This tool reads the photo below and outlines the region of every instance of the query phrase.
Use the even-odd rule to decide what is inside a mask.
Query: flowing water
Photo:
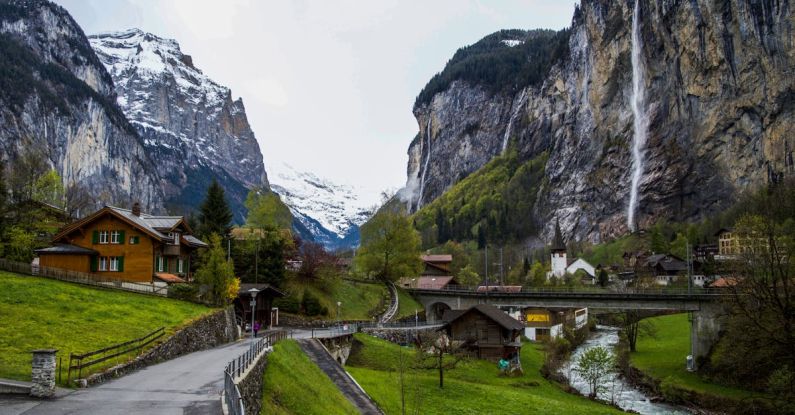
[[[515,107],[509,119],[509,121],[505,131],[502,146],[501,154],[504,154],[507,148],[510,139],[510,135],[512,130],[512,126],[516,118],[519,114],[521,110],[523,102],[526,98],[526,89],[523,89],[521,94]]]
[[[605,388],[596,395],[601,400],[614,403],[623,410],[632,411],[645,415],[656,415],[669,414],[682,415],[692,413],[686,409],[659,402],[652,402],[646,394],[632,386],[623,378],[614,373],[607,376],[601,383]],[[577,348],[568,361],[563,364],[558,371],[569,380],[570,385],[582,394],[587,396],[590,392],[590,387],[587,381],[580,376],[575,370],[578,360],[587,350],[600,346],[613,352],[613,348],[619,343],[618,329],[613,327],[597,326],[590,339]]]
[[[648,119],[645,109],[645,83],[643,78],[642,41],[640,33],[640,6],[641,0],[636,0],[634,5],[631,37],[632,47],[631,54],[632,76],[632,87],[631,107],[633,114],[632,170],[632,178],[630,192],[630,198],[627,215],[627,223],[630,231],[636,231],[636,214],[638,202],[638,189],[643,173],[643,152],[647,138],[648,124]]]
[[[418,211],[422,206],[422,202],[427,172],[431,155],[431,118],[429,115],[429,119],[426,127],[427,149],[427,154],[425,162],[422,171],[418,198],[416,208]]]

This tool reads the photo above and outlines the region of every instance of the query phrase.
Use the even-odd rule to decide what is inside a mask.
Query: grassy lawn
[[[142,336],[161,326],[165,326],[169,334],[176,328],[213,310],[206,307],[186,302],[126,292],[99,289],[47,279],[13,274],[0,271],[0,377],[21,380],[29,380],[31,375],[31,350],[45,348],[58,348],[58,356],[64,359],[64,366],[68,364],[68,357],[71,352],[82,353],[108,346]],[[110,360],[107,365],[118,363]]]
[[[740,398],[751,395],[751,392],[724,386],[704,380],[695,373],[686,371],[685,358],[690,352],[690,324],[686,313],[651,318],[657,329],[657,339],[639,335],[637,346],[637,352],[631,354],[631,361],[632,365],[647,374],[657,379],[666,380],[681,388],[697,392],[736,398]]]
[[[438,372],[431,370],[408,371],[405,375],[407,410],[412,411],[415,407],[415,390],[419,390],[419,404],[422,413],[491,414],[613,414],[622,412],[615,409],[563,391],[540,375],[539,370],[544,359],[542,351],[532,344],[525,344],[521,354],[524,376],[511,378],[499,377],[495,363],[473,359],[460,362],[456,368],[445,372],[444,390],[438,388]],[[397,370],[401,349],[411,361],[413,352],[409,349],[363,334],[357,334],[355,338],[364,344],[348,361],[347,369],[359,383],[387,414],[401,414],[399,386],[399,374]]]
[[[343,304],[340,308],[341,320],[365,320],[372,321],[372,313],[383,311],[378,307],[382,299],[387,305],[389,296],[386,286],[382,284],[359,282],[343,279],[324,285],[297,281],[289,282],[288,291],[300,301],[304,292],[308,292],[318,299],[321,305],[327,308],[328,312],[327,319],[336,319],[337,305],[338,300]]]
[[[358,412],[322,371],[303,353],[295,340],[284,340],[276,344],[274,350],[268,357],[269,361],[264,375],[263,388],[263,404],[260,414],[292,414],[301,415],[326,414],[330,415],[345,414],[357,414]]]
[[[399,301],[397,313],[395,317],[395,320],[407,317],[415,316],[415,311],[421,313],[424,311],[424,307],[420,304],[404,290],[397,286],[398,297]]]

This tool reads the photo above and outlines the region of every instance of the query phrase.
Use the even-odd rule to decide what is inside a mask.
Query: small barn
[[[244,328],[252,322],[251,295],[250,290],[254,288],[258,289],[254,320],[259,322],[264,327],[269,328],[278,325],[278,311],[274,311],[272,305],[274,299],[284,297],[284,293],[269,284],[264,284],[242,283],[239,288],[238,295],[233,302],[239,325]]]
[[[470,351],[477,358],[495,361],[502,359],[511,359],[517,356],[521,346],[520,335],[525,325],[511,317],[496,307],[488,304],[481,304],[462,311],[458,310],[449,311],[445,317],[447,324],[446,329],[450,339],[461,343],[463,348]]]

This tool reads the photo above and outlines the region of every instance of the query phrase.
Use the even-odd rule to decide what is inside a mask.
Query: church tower
[[[567,257],[567,251],[562,235],[559,223],[559,219],[556,219],[556,222],[554,238],[551,249],[551,276],[562,278],[565,274],[568,266]]]

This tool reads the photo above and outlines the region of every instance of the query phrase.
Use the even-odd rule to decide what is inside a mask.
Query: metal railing
[[[392,319],[397,312],[399,307],[399,297],[396,286],[392,282],[388,282],[387,286],[389,290],[391,299],[389,308],[386,311],[381,317],[380,322],[385,323]]]
[[[6,259],[0,259],[0,270],[29,275],[53,279],[68,282],[91,286],[121,290],[146,294],[160,296],[167,296],[168,288],[165,286],[157,286],[150,283],[134,282],[118,279],[112,279],[105,276],[94,274],[49,267],[35,266],[25,263],[10,261]]]
[[[429,323],[425,321],[407,321],[403,322],[383,323],[362,323],[358,325],[359,330],[366,329],[425,329],[437,327],[442,327],[443,323]]]
[[[145,347],[166,334],[163,326],[142,337],[100,349],[80,354],[70,353],[67,377],[67,386],[71,380],[71,375],[73,371],[77,370],[77,379],[81,378],[83,369],[105,362],[111,359],[125,355],[133,352],[142,353]]]
[[[615,290],[597,287],[522,287],[518,289],[503,290],[498,286],[489,286],[489,290],[484,287],[457,285],[449,285],[438,289],[414,288],[403,288],[409,292],[437,292],[470,294],[519,296],[525,294],[551,294],[594,295],[617,296],[625,295],[630,296],[659,295],[682,296],[688,295],[699,296],[714,296],[729,295],[726,290],[719,288],[709,288],[693,287],[689,289],[685,287],[670,287],[626,288]]]
[[[256,361],[259,356],[265,352],[278,341],[288,337],[292,334],[287,331],[274,331],[264,333],[261,338],[250,346],[249,350],[235,359],[228,363],[224,371],[224,396],[225,402],[230,414],[235,415],[245,415],[245,403],[238,386],[241,376],[245,374],[249,367]]]
[[[341,323],[337,325],[324,328],[311,328],[311,338],[328,338],[357,333],[361,324],[372,324],[370,323]]]

